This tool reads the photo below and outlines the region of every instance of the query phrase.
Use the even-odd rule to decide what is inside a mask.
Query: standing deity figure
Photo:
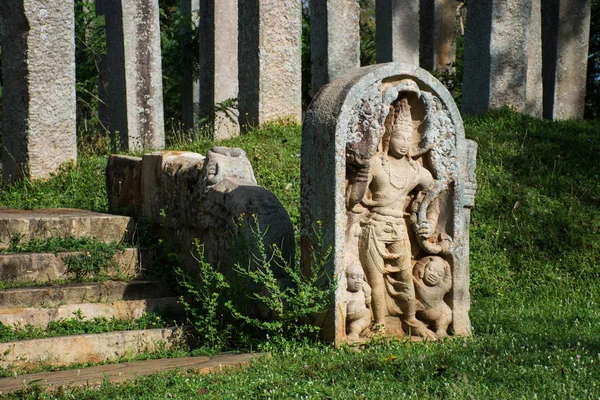
[[[379,151],[371,158],[367,191],[361,203],[368,211],[363,218],[359,249],[360,260],[372,291],[372,306],[374,330],[383,334],[402,334],[396,329],[391,333],[386,327],[386,317],[395,313],[393,310],[401,310],[401,319],[411,334],[435,340],[435,334],[421,321],[416,318],[416,301],[414,284],[411,245],[406,219],[409,215],[405,211],[410,198],[409,194],[417,189],[416,193],[429,189],[435,183],[432,174],[418,162],[412,159],[409,153],[413,143],[413,122],[408,98],[404,97],[394,102],[390,110],[392,123],[387,125]],[[429,238],[434,231],[430,222],[422,222],[415,226],[415,233],[420,240]]]

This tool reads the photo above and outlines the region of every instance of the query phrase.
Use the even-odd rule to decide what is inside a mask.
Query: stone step
[[[0,280],[10,281],[11,280],[17,280],[41,282],[46,282],[54,280],[74,278],[74,274],[68,271],[68,267],[65,262],[66,258],[76,255],[80,255],[84,252],[64,252],[55,254],[51,253],[24,253],[4,254],[0,255]],[[110,266],[102,272],[108,276],[119,276],[131,278],[139,274],[142,270],[150,270],[151,256],[147,251],[140,251],[134,248],[127,248],[122,251],[118,251],[113,258],[115,266]]]
[[[67,386],[71,387],[90,386],[100,385],[108,380],[112,383],[119,383],[138,378],[138,377],[175,369],[192,371],[203,375],[245,365],[252,358],[261,354],[218,354],[213,356],[204,356],[149,360],[103,365],[77,369],[21,375],[0,379],[0,396],[22,389],[26,389],[29,385],[38,385],[45,389],[54,389]]]
[[[66,366],[72,364],[95,363],[116,361],[121,357],[143,353],[147,353],[170,348],[174,345],[183,344],[185,340],[182,328],[171,327],[170,328],[122,331],[99,334],[93,334],[66,336],[52,338],[28,340],[5,343],[0,343],[0,367],[5,368],[24,367],[37,365]]]
[[[122,300],[139,300],[172,296],[171,292],[161,282],[143,281],[107,281],[105,282],[73,283],[40,287],[30,287],[0,290],[0,309],[6,309],[40,307],[55,307],[66,304],[95,303],[107,303]]]
[[[0,323],[9,326],[18,325],[22,326],[29,325],[45,329],[50,322],[74,318],[76,314],[82,316],[84,321],[99,317],[114,318],[118,320],[130,320],[137,319],[149,312],[154,312],[174,318],[183,315],[183,307],[179,301],[179,297],[164,297],[151,299],[135,300],[120,300],[107,303],[90,303],[68,304],[52,307],[5,308],[0,309]]]
[[[0,208],[0,248],[3,249],[9,246],[11,239],[18,236],[24,241],[29,241],[35,238],[43,240],[52,237],[73,237],[77,238],[88,237],[95,237],[102,242],[120,242],[129,237],[133,233],[134,227],[133,219],[129,217],[105,214],[76,209],[53,209],[23,210]]]

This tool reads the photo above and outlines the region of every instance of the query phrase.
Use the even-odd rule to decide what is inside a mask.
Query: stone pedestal
[[[469,5],[468,10],[465,43],[462,111],[467,114],[482,114],[490,109],[509,106],[522,113],[526,102],[526,96],[528,65],[528,49],[531,15],[531,2],[524,2],[520,0],[478,0]]]
[[[111,133],[113,140],[113,147],[118,146],[122,150],[161,149],[165,145],[160,34],[158,0],[97,0],[97,14],[105,16],[106,30],[106,54],[100,64],[99,96],[101,100],[99,108],[100,120]]]
[[[429,71],[441,70],[450,73],[454,71],[454,67],[456,56],[455,38],[456,20],[456,12],[457,2],[454,0],[421,0],[420,9],[420,66]]]
[[[199,115],[201,119],[205,118],[211,121],[215,138],[221,139],[231,137],[239,133],[238,112],[235,101],[238,97],[238,0],[200,0],[200,55],[199,64],[200,70]]]
[[[376,44],[377,54],[376,58],[378,63],[391,62],[402,62],[417,65],[419,64],[419,42],[420,38],[419,27],[419,0],[377,0],[376,5]]]
[[[310,3],[311,11],[311,46],[312,68],[312,90],[314,94],[332,79],[354,68],[360,67],[360,31],[359,27],[360,9],[357,0],[334,0],[332,1],[314,1]]]
[[[239,41],[238,46],[239,66],[239,119],[242,130],[272,120],[288,118],[300,123],[301,114],[301,2],[296,0],[247,0],[239,2]]]
[[[47,177],[63,163],[77,159],[76,135],[74,4],[68,1],[52,2],[13,0],[1,0],[0,5],[0,43],[2,50],[3,95],[2,100],[2,181],[8,182],[26,177],[35,179]]]
[[[586,83],[587,61],[589,42],[590,16],[590,0],[544,0],[542,4],[543,50],[544,118],[558,120],[583,118]]]
[[[181,96],[182,94],[182,123],[186,131],[195,127],[199,121],[199,96],[200,92],[198,79],[193,76],[193,69],[191,63],[193,57],[190,56],[187,63],[183,66]],[[188,36],[190,33],[189,29],[193,29],[198,30],[199,26],[199,16],[200,0],[180,0],[180,13],[183,18],[188,19],[191,25],[186,27],[181,33]]]
[[[430,74],[415,65],[400,63],[388,63],[359,68],[335,79],[316,95],[307,111],[303,127],[301,183],[301,252],[303,269],[310,270],[312,258],[321,250],[331,249],[332,258],[328,265],[327,275],[338,279],[332,306],[317,322],[322,328],[323,338],[337,344],[363,342],[374,336],[419,336],[432,341],[450,335],[471,335],[469,308],[469,209],[474,206],[476,144],[465,139],[461,116],[448,90]]]

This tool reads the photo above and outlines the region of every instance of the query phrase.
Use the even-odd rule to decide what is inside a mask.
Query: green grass
[[[478,141],[478,192],[471,225],[471,318],[475,336],[434,343],[373,343],[359,350],[348,348],[336,349],[323,345],[288,344],[274,349],[271,356],[252,362],[248,369],[204,376],[193,373],[173,372],[138,379],[134,382],[85,390],[72,389],[47,395],[33,389],[23,398],[181,398],[248,399],[273,398],[391,399],[404,398],[437,399],[558,398],[599,399],[600,393],[600,122],[554,122],[535,120],[504,109],[479,118],[470,118],[465,121],[467,137]],[[269,125],[263,129],[219,144],[244,147],[255,169],[258,182],[274,192],[281,200],[298,230],[300,127]],[[179,149],[192,149],[204,154],[213,143],[205,141],[192,145],[181,143]]]
[[[108,156],[90,156],[88,157],[80,157],[77,164],[67,164],[61,167],[60,171],[45,181],[37,180],[25,180],[4,186],[0,192],[0,207],[28,209],[53,208],[78,208],[101,212],[107,212],[108,208],[105,179],[105,172]]]

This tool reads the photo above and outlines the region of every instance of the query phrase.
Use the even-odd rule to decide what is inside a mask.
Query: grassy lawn
[[[465,121],[467,136],[479,143],[477,171],[479,188],[472,214],[471,239],[471,316],[474,333],[472,338],[456,338],[436,343],[372,343],[360,349],[345,347],[337,350],[322,344],[289,343],[274,347],[271,356],[252,361],[249,368],[204,376],[189,372],[172,372],[139,379],[134,382],[84,390],[72,389],[46,394],[34,389],[20,395],[25,398],[123,399],[128,398],[286,399],[291,398],[342,399],[455,398],[459,399],[538,398],[556,398],[599,399],[600,392],[600,122],[554,122],[535,120],[503,109],[480,118],[470,118]],[[275,193],[287,209],[297,230],[299,221],[299,153],[301,128],[293,125],[269,125],[251,134],[219,143],[244,148],[254,167],[258,182]],[[106,158],[97,157],[83,160],[46,183],[28,182],[0,191],[0,206],[36,207],[71,206],[104,211],[106,207],[103,174]],[[181,139],[177,148],[204,152],[213,145],[208,140],[186,145]]]

